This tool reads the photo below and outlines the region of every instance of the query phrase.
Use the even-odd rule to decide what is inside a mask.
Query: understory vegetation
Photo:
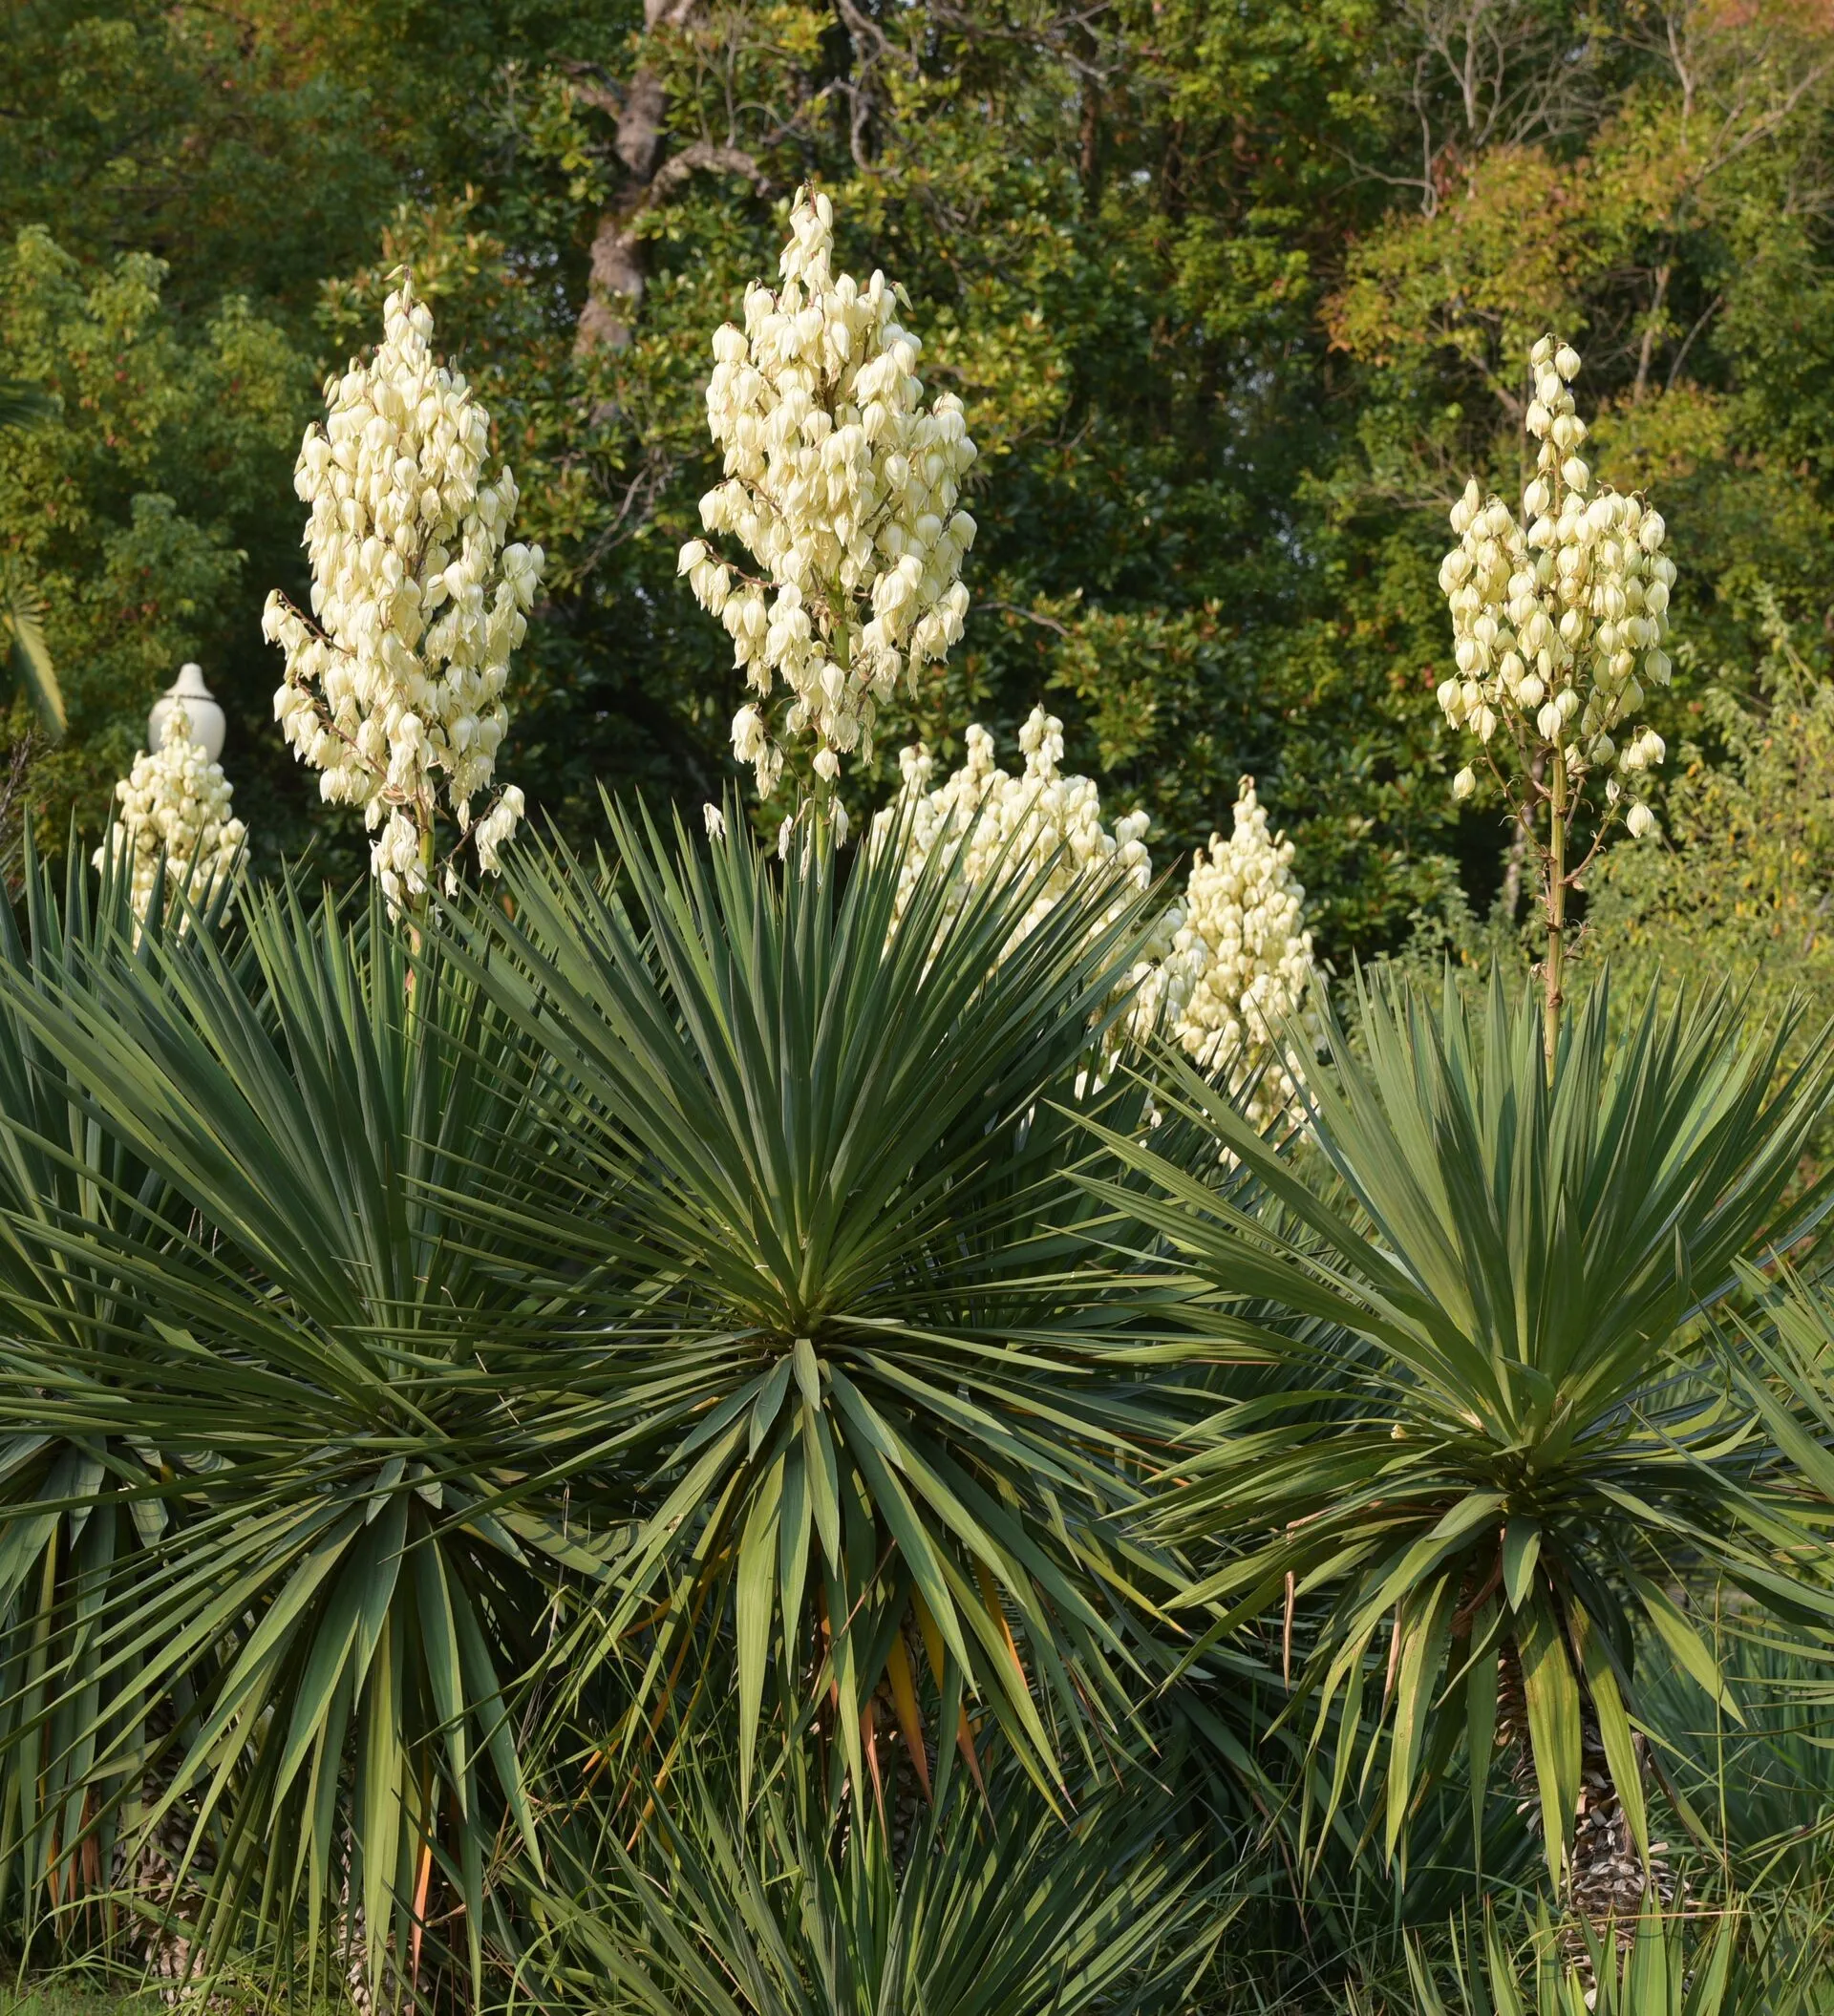
[[[1834,1036],[1830,293],[1834,33],[1808,0],[619,0],[219,6],[24,0],[0,30],[0,599],[11,746],[0,817],[0,2009],[408,2016],[1834,2016]]]
[[[244,890],[238,923],[136,925],[122,881],[58,892],[34,863],[3,976],[7,1166],[5,1898],[23,1954],[235,1997],[638,2009],[1453,2008],[1567,2007],[1558,1981],[1625,1931],[1641,2010],[1664,1969],[1705,2008],[1818,2009],[1829,1977],[1832,1333],[1812,1285],[1736,1269],[1814,1204],[1794,1183],[1824,1091],[1723,1007],[1613,1021],[1601,991],[1566,1028],[1550,1091],[1537,998],[1503,981],[1477,1005],[1378,985],[1317,1087],[1313,1138],[1279,1145],[1176,1050],[1145,1050],[1102,1083],[1089,1069],[1139,923],[1095,880],[1000,960],[1033,888],[931,865],[891,930],[899,858],[671,837],[617,814],[597,866],[531,840],[505,864],[509,905],[461,899],[410,941],[380,902]]]

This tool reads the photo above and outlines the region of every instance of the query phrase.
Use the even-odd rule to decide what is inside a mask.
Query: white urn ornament
[[[198,663],[184,663],[174,685],[153,705],[148,717],[148,752],[157,753],[163,747],[166,726],[175,707],[183,706],[191,740],[203,749],[207,762],[214,762],[221,757],[225,732],[225,719],[223,710],[211,694]]]

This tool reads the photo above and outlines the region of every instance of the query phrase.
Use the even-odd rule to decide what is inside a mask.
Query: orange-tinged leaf
[[[922,1720],[907,1651],[902,1629],[893,1638],[887,1660],[887,1676],[900,1729],[915,1772],[927,1800],[933,1799]]]
[[[984,1603],[991,1618],[997,1623],[1014,1669],[1023,1685],[1029,1692],[1030,1684],[991,1573],[984,1564],[976,1563],[976,1574]]]
[[[869,1694],[863,1705],[860,1717],[861,1740],[873,1789],[875,1805],[881,1829],[885,1829],[886,1823],[883,1779],[876,1740],[877,1729],[876,1702]]]

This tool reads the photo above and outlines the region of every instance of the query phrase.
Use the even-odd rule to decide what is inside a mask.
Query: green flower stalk
[[[1466,732],[1540,863],[1548,948],[1544,972],[1544,1030],[1548,1068],[1552,1069],[1563,1000],[1567,896],[1620,819],[1634,838],[1655,834],[1657,821],[1638,789],[1667,753],[1660,736],[1647,725],[1624,732],[1651,687],[1668,684],[1672,663],[1663,648],[1675,565],[1663,553],[1664,520],[1639,499],[1596,483],[1579,450],[1588,435],[1569,388],[1582,364],[1573,348],[1545,334],[1530,350],[1535,393],[1524,416],[1526,433],[1537,441],[1536,473],[1524,489],[1520,519],[1500,497],[1482,498],[1474,477],[1449,515],[1460,542],[1445,557],[1439,577],[1453,617],[1458,672],[1439,686],[1438,700],[1453,729]],[[1583,859],[1574,861],[1572,840],[1582,812],[1597,817],[1594,839]],[[1466,798],[1477,788],[1477,769],[1466,763],[1454,779],[1454,796]]]

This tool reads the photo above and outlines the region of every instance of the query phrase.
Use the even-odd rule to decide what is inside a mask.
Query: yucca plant
[[[1094,878],[1022,934],[1039,876],[1021,871],[963,892],[938,859],[903,892],[897,845],[845,859],[808,839],[779,867],[740,829],[704,847],[613,812],[611,862],[594,871],[559,849],[522,848],[506,872],[511,902],[475,924],[481,986],[548,1062],[546,1121],[570,1150],[530,1231],[575,1268],[631,1386],[630,1429],[653,1482],[608,1608],[584,1622],[565,1662],[579,1679],[614,1653],[631,1661],[632,1700],[609,1741],[621,1757],[708,1706],[709,1642],[731,1634],[741,1793],[750,1797],[761,1727],[817,1730],[841,1786],[878,1801],[890,1742],[928,1791],[958,1752],[978,1771],[974,1721],[986,1720],[1048,1785],[1068,1747],[1092,1747],[1124,1720],[1149,1668],[1139,1629],[1167,1584],[1165,1564],[1128,1541],[1114,1517],[1133,1504],[1164,1426],[1139,1301],[1109,1282],[1075,1231],[1089,1210],[1068,1172],[1093,1146],[1062,1108],[1135,1114],[1135,1091],[1086,1089],[1133,950],[1137,907]]]
[[[836,1829],[822,1785],[794,1769],[743,1819],[729,1755],[719,1751],[689,1767],[636,1840],[626,1845],[628,1819],[604,1802],[586,1805],[549,1834],[550,1865],[531,1890],[522,1921],[536,1929],[506,1961],[507,2009],[622,2011],[640,2016],[1070,2016],[1091,2008],[1121,2015],[1198,2005],[1207,1963],[1241,1906],[1177,1831],[1175,1809],[1160,1788],[1128,1780],[1088,1790],[1069,1826],[1002,1757],[990,1760],[991,1807],[963,1775],[896,1848],[877,1827]]]
[[[172,1502],[183,1516],[127,1580],[105,1578],[91,1590],[88,1635],[38,1676],[44,1708],[15,1696],[14,1744],[47,1727],[72,1797],[105,1798],[137,1765],[128,1710],[156,1691],[192,1703],[145,1825],[181,1813],[188,1823],[190,1926],[213,1960],[253,1925],[286,1936],[298,1901],[312,1952],[329,1920],[358,1945],[372,1984],[413,1974],[430,1915],[463,1906],[474,1963],[483,1866],[505,1826],[533,1847],[534,1825],[509,1701],[535,1663],[567,1575],[593,1580],[606,1535],[559,1511],[565,1480],[590,1454],[601,1481],[617,1475],[588,1359],[563,1312],[530,1300],[529,1281],[552,1274],[519,1243],[511,1217],[553,1145],[536,1132],[531,1088],[541,1061],[430,936],[415,951],[376,899],[349,915],[284,890],[245,898],[239,954],[205,930],[66,973],[0,968],[0,1008],[51,1063],[38,1078],[51,1111],[0,1114],[0,1147],[19,1160],[68,1135],[147,1173],[158,1206],[86,1213],[52,1188],[9,1199],[6,1234],[26,1256],[10,1287],[2,1407],[14,1432],[50,1420],[72,1444],[158,1452],[160,1491],[128,1495],[143,1511]],[[65,1275],[105,1270],[113,1301],[56,1324]],[[472,1193],[491,1198],[487,1220],[466,1210]],[[88,1178],[106,1198],[114,1164]]]
[[[353,1941],[373,1987],[413,1983],[427,1941],[481,1963],[477,1930],[493,1857],[541,1852],[525,1739],[546,1707],[549,1743],[591,1714],[585,1789],[603,1793],[693,1729],[709,1683],[735,1676],[744,1783],[768,1701],[788,1732],[815,1718],[838,1786],[883,1792],[885,1742],[901,1736],[913,1778],[942,1793],[956,1742],[977,1774],[994,1723],[1041,1782],[1057,1784],[1069,1747],[1110,1741],[1160,1658],[1145,1629],[1173,1567],[1115,1532],[1164,1436],[1158,1345],[1074,1228],[1090,1210],[1065,1172],[1090,1143],[1060,1104],[1133,1112],[1134,1092],[1078,1090],[1121,996],[1132,934],[1105,888],[1019,938],[1032,889],[1022,878],[954,903],[941,866],[921,881],[895,931],[896,854],[840,866],[824,852],[778,867],[741,838],[707,851],[617,819],[608,869],[529,850],[512,882],[513,916],[478,904],[458,929],[275,891],[245,896],[233,949],[212,929],[161,934],[43,976],[0,973],[0,1006],[49,1062],[0,1131],[17,1157],[65,1129],[139,1171],[151,1201],[118,1223],[21,1190],[4,1222],[31,1263],[11,1291],[0,1415],[160,1458],[122,1501],[169,1514],[133,1566],[88,1583],[87,1626],[10,1696],[6,1755],[53,1760],[81,1833],[152,1785],[141,1833],[182,1822],[172,1926],[211,1965],[247,1940]],[[103,1267],[114,1300],[82,1322],[51,1326],[61,1269]],[[14,1536],[68,1509],[44,1466],[16,1473]],[[144,1704],[185,1704],[149,1759]],[[548,1797],[581,1794],[563,1747]]]
[[[1685,1350],[1691,1324],[1737,1286],[1735,1264],[1819,1206],[1781,1209],[1823,1098],[1819,1050],[1797,1071],[1781,1071],[1783,1035],[1745,1042],[1726,1002],[1665,1016],[1654,1004],[1616,1040],[1604,982],[1564,1029],[1550,1085],[1535,1003],[1496,987],[1473,1008],[1448,985],[1441,1007],[1402,985],[1362,989],[1363,1055],[1333,1029],[1331,1070],[1314,1075],[1309,1171],[1260,1139],[1224,1097],[1172,1061],[1166,1101],[1197,1116],[1261,1188],[1268,1208],[1248,1210],[1206,1176],[1112,1133],[1112,1148],[1159,1196],[1087,1178],[1095,1193],[1155,1223],[1169,1250],[1225,1313],[1258,1297],[1297,1320],[1258,1326],[1265,1349],[1292,1369],[1293,1390],[1222,1408],[1165,1475],[1151,1523],[1164,1538],[1216,1548],[1212,1567],[1184,1594],[1220,1637],[1273,1610],[1297,1662],[1293,1712],[1310,1701],[1315,1745],[1332,1752],[1323,1804],[1333,1807],[1356,1768],[1385,1779],[1383,1841],[1397,1852],[1421,1792],[1462,1745],[1468,1753],[1474,1818],[1482,1823],[1493,1746],[1503,1742],[1544,1823],[1547,1863],[1585,1918],[1635,1918],[1652,1857],[1638,1734],[1636,1645],[1653,1633],[1701,1687],[1736,1713],[1717,1663],[1676,1592],[1700,1577],[1725,1577],[1801,1619],[1824,1602],[1795,1572],[1802,1533],[1756,1478],[1768,1445],[1751,1410]]]
[[[42,1929],[67,1952],[75,1942],[117,1943],[124,1929],[117,1898],[160,1736],[169,1746],[185,1724],[185,1697],[140,1685],[138,1655],[108,1661],[99,1639],[110,1603],[145,1577],[175,1514],[168,1463],[153,1433],[86,1430],[60,1417],[55,1393],[36,1383],[35,1369],[91,1348],[100,1328],[114,1332],[124,1363],[147,1345],[147,1326],[111,1248],[116,1237],[160,1240],[170,1196],[161,1178],[115,1135],[90,1118],[65,1067],[9,997],[0,1008],[0,1918],[28,1948]],[[22,918],[0,908],[0,965],[26,994],[52,999],[104,967],[138,967],[128,888],[112,865],[92,890],[73,847],[62,902],[24,835]],[[146,930],[157,941],[165,922],[157,906]]]
[[[1730,1909],[1664,1916],[1650,1896],[1643,1902],[1629,1940],[1608,1947],[1592,1936],[1577,1957],[1542,1912],[1526,1956],[1514,1952],[1488,1913],[1480,1937],[1468,1927],[1454,1932],[1448,1967],[1431,1968],[1418,1941],[1406,1951],[1414,2016],[1818,2016],[1834,2005],[1824,1979],[1794,1967],[1774,1965],[1772,1956],[1741,1940],[1739,1915]]]

